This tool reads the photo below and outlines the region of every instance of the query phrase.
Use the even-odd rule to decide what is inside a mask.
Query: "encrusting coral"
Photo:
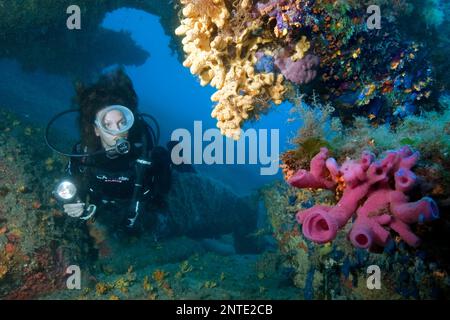
[[[283,76],[272,72],[256,73],[254,66],[257,61],[256,54],[261,44],[270,41],[253,33],[259,26],[255,23],[249,23],[239,32],[229,24],[240,23],[239,19],[231,19],[231,14],[224,0],[201,1],[197,0],[180,0],[184,6],[183,13],[184,19],[176,30],[176,34],[184,37],[182,41],[184,51],[188,55],[183,65],[190,68],[191,73],[198,75],[202,86],[209,84],[219,90],[210,98],[217,103],[211,115],[219,121],[217,125],[221,130],[222,134],[235,139],[239,139],[242,124],[246,120],[255,117],[269,107],[270,100],[277,104],[281,103],[286,89],[283,85]],[[249,11],[251,7],[251,1],[241,0],[233,9],[242,12]]]
[[[310,82],[316,77],[317,73],[316,69],[319,65],[319,57],[309,54],[305,56],[299,60],[294,60],[293,56],[298,56],[296,55],[289,57],[278,56],[275,61],[276,66],[280,69],[282,73],[287,79],[296,84],[305,84]]]
[[[184,18],[175,33],[183,38],[184,50],[187,56],[184,65],[199,77],[202,85],[210,84],[219,91],[211,97],[216,104],[212,114],[217,120],[222,133],[230,137],[239,138],[241,128],[245,121],[252,120],[269,111],[272,102],[278,104],[292,97],[292,92],[300,91],[306,93],[313,89],[321,98],[330,102],[336,107],[336,114],[345,124],[352,121],[354,115],[366,116],[375,124],[389,123],[395,126],[398,121],[425,110],[436,110],[437,93],[445,86],[438,64],[430,62],[430,58],[436,60],[426,49],[423,39],[416,39],[398,25],[409,23],[402,16],[410,11],[410,0],[391,2],[383,0],[377,1],[384,13],[382,18],[383,30],[366,30],[368,1],[274,0],[181,0]],[[441,55],[440,64],[445,62]]]

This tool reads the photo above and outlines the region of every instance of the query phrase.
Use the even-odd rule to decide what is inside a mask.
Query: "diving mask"
[[[113,105],[105,108],[99,111],[95,120],[95,123],[98,128],[104,132],[111,135],[118,135],[123,134],[130,130],[134,123],[134,116],[131,110],[123,106],[119,105]]]

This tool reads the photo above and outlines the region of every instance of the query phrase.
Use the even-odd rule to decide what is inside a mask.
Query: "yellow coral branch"
[[[248,119],[255,117],[270,106],[269,102],[272,101],[277,104],[281,103],[286,90],[283,84],[284,76],[271,73],[255,73],[256,53],[261,44],[266,44],[269,40],[256,36],[252,33],[260,26],[254,22],[247,26],[238,36],[234,36],[232,32],[228,33],[222,30],[232,30],[233,26],[229,26],[231,15],[226,6],[224,0],[216,0],[210,1],[210,7],[204,8],[198,4],[204,0],[181,0],[185,6],[183,12],[184,18],[175,32],[178,36],[183,36],[183,49],[187,55],[183,65],[189,68],[192,74],[198,75],[202,86],[209,84],[218,90],[212,95],[211,100],[217,102],[211,115],[218,120],[217,126],[223,134],[234,139],[239,139],[243,122]],[[235,9],[248,10],[251,3],[247,0],[241,0],[239,4]]]
[[[291,59],[294,61],[301,60],[304,56],[306,52],[310,49],[310,42],[308,42],[306,36],[302,36],[300,41],[296,44],[295,48],[296,52],[295,54],[291,56]]]

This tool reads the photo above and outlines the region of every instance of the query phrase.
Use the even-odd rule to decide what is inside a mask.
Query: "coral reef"
[[[279,183],[266,188],[262,193],[275,235],[285,260],[284,264],[293,269],[292,277],[295,284],[304,290],[304,298],[359,299],[441,298],[449,295],[448,279],[450,255],[449,240],[450,218],[448,214],[450,182],[448,172],[450,164],[449,141],[450,106],[448,96],[444,94],[439,98],[441,112],[425,112],[418,116],[407,116],[394,127],[374,124],[370,119],[356,116],[350,126],[344,127],[340,120],[332,117],[334,109],[329,103],[323,105],[315,94],[311,97],[311,105],[306,104],[301,94],[297,99],[293,114],[298,114],[300,122],[298,133],[292,140],[294,148],[285,152],[282,157],[284,178],[299,187],[314,184],[313,188],[300,189]],[[362,159],[370,160],[375,165],[392,163],[403,152],[411,160],[403,170],[391,167],[386,190],[382,190],[383,183],[378,183],[369,189],[362,201],[351,208],[345,206],[354,186],[350,181],[357,179],[356,186],[360,186],[360,178],[364,181],[367,170],[362,170]],[[308,232],[318,231],[311,228],[301,234],[296,216],[297,212],[303,223],[314,222],[312,215],[308,221],[308,211],[322,209],[325,216],[332,210],[345,220],[340,222],[345,224],[331,243],[318,244],[308,239]],[[432,196],[441,214],[440,219],[423,223],[420,214],[405,220],[406,224],[387,226],[405,212],[395,211],[396,201],[406,201],[406,193],[412,202],[436,212],[437,208],[425,196]],[[377,296],[358,283],[364,276],[366,266],[376,264],[389,273],[382,295]],[[407,244],[416,245],[417,237],[409,233],[391,237],[390,228],[393,234],[409,224],[412,231],[422,240],[421,246],[414,248]],[[353,211],[354,221],[346,223],[345,210]],[[406,183],[416,182],[412,189],[404,188],[402,180]],[[414,208],[405,205],[406,212],[412,213]],[[323,230],[328,224],[315,224]],[[364,235],[358,239],[360,225]],[[366,250],[370,245],[368,240],[372,235],[372,247]],[[333,219],[323,222],[338,222],[333,214]],[[410,145],[418,152],[412,153],[412,149],[404,145]],[[376,153],[381,159],[373,162]],[[394,168],[401,172],[396,177]],[[290,121],[297,121],[295,115]],[[386,150],[398,150],[384,153]],[[409,168],[415,163],[414,169]]]
[[[334,240],[339,229],[343,228],[356,212],[357,217],[353,224],[349,237],[354,246],[361,248],[370,248],[374,245],[385,247],[390,239],[389,229],[395,230],[405,242],[414,247],[419,246],[419,240],[411,231],[407,225],[439,218],[439,211],[435,202],[430,198],[426,197],[414,202],[408,202],[408,198],[405,194],[413,188],[416,181],[416,176],[411,170],[418,160],[418,152],[414,153],[408,146],[395,151],[390,151],[382,160],[375,160],[375,155],[369,152],[363,152],[359,160],[346,160],[340,167],[334,158],[328,157],[328,151],[325,147],[311,160],[310,171],[300,169],[288,180],[289,184],[298,188],[333,188],[337,182],[344,184],[342,197],[336,205],[332,207],[317,205],[297,213],[297,221],[302,224],[305,237],[318,243],[324,243]],[[390,188],[393,183],[396,187]]]
[[[199,77],[202,85],[210,84],[219,91],[212,98],[216,103],[212,116],[218,119],[218,125],[227,136],[239,138],[239,130],[246,121],[254,120],[269,111],[272,102],[278,104],[293,97],[291,87],[307,92],[313,88],[324,99],[329,99],[337,109],[336,115],[349,122],[352,114],[367,116],[377,123],[394,123],[400,118],[436,107],[437,91],[448,89],[447,60],[450,40],[447,32],[450,6],[443,1],[427,0],[424,7],[418,0],[384,1],[351,1],[289,0],[270,1],[242,0],[205,1],[201,0],[163,1],[122,0],[118,1],[100,0],[86,10],[89,1],[79,1],[83,16],[83,29],[75,32],[62,28],[68,15],[61,14],[72,3],[60,0],[57,4],[45,1],[26,0],[19,4],[3,0],[0,21],[1,57],[18,59],[27,70],[42,69],[88,81],[100,70],[112,64],[142,64],[149,55],[133,43],[128,34],[103,30],[100,25],[105,13],[123,7],[140,9],[158,15],[166,33],[171,36],[170,46],[180,59],[186,54],[185,65]],[[382,7],[382,30],[367,30],[366,21],[368,4],[376,4]],[[180,8],[183,16],[181,25],[174,31],[179,21],[177,12]],[[307,74],[301,77],[297,75],[298,69]],[[86,50],[78,50],[81,42]],[[183,44],[175,33],[183,37]],[[272,65],[276,59],[280,67]],[[260,68],[262,62],[267,68]]]
[[[421,0],[408,0],[408,10],[405,10],[403,17],[399,22],[399,28],[405,32],[410,38],[419,40],[424,43],[425,47],[432,49],[428,51],[429,57],[433,64],[440,71],[435,73],[436,80],[440,83],[444,89],[448,89],[450,82],[450,78],[448,74],[450,63],[447,58],[450,50],[450,19],[449,15],[450,9],[450,5],[448,1],[430,0],[423,1]]]
[[[275,61],[275,65],[279,68],[282,74],[290,81],[296,84],[306,84],[312,81],[316,77],[317,73],[316,69],[319,64],[319,60],[316,56],[308,54],[299,60],[295,61],[294,56],[281,58],[281,56],[277,56]]]
[[[415,249],[398,240],[392,241],[380,252],[371,252],[364,249],[355,248],[348,240],[344,232],[340,232],[332,243],[318,244],[307,239],[300,233],[298,223],[295,218],[296,212],[300,209],[306,209],[316,205],[330,206],[335,203],[334,193],[326,189],[299,189],[282,182],[276,182],[261,189],[261,195],[267,208],[267,212],[272,226],[272,231],[278,243],[280,251],[282,268],[288,272],[294,284],[302,290],[301,294],[303,299],[363,299],[367,300],[376,299],[390,300],[407,299],[445,299],[450,294],[449,277],[449,266],[439,261],[440,257],[432,252],[429,246],[425,246],[425,238],[422,249]],[[366,285],[367,275],[367,268],[370,264],[379,266],[383,273],[382,290],[369,290]]]
[[[422,193],[429,193],[436,199],[443,201],[449,197],[450,180],[448,174],[450,162],[450,140],[448,128],[450,121],[450,101],[445,93],[440,99],[440,108],[443,112],[426,112],[418,116],[409,116],[399,122],[395,128],[388,125],[376,125],[370,119],[363,117],[355,117],[350,125],[345,127],[339,119],[331,117],[335,110],[330,103],[323,105],[314,94],[311,105],[306,104],[302,95],[296,99],[296,105],[292,110],[292,116],[291,121],[298,121],[300,125],[296,136],[292,139],[293,149],[289,150],[282,155],[283,171],[287,179],[295,172],[301,168],[306,168],[314,155],[318,153],[321,147],[326,147],[338,162],[343,162],[348,158],[357,159],[363,151],[367,150],[376,154],[381,154],[386,150],[398,149],[405,145],[409,145],[420,153],[419,163],[415,170],[420,180],[429,182],[420,184]]]
[[[42,128],[36,127],[2,109],[0,113],[0,142],[2,146],[0,153],[0,183],[2,192],[0,194],[0,297],[10,299],[29,299],[64,287],[64,276],[67,266],[74,263],[82,265],[89,254],[89,241],[83,234],[83,228],[72,221],[65,218],[51,197],[51,188],[64,163],[63,159],[58,157],[51,157],[49,152],[41,142]],[[41,161],[42,165],[35,165]]]
[[[176,30],[176,34],[183,37],[183,49],[188,56],[182,65],[190,68],[192,74],[198,75],[203,86],[209,84],[218,90],[211,98],[213,102],[218,102],[211,115],[218,120],[217,125],[224,135],[236,139],[240,137],[241,126],[245,120],[253,118],[268,108],[270,100],[278,104],[282,102],[282,96],[286,90],[282,84],[283,76],[264,72],[256,73],[254,66],[257,61],[256,54],[261,44],[267,41],[263,37],[253,34],[259,25],[249,21],[233,20],[232,15],[237,16],[251,11],[251,1],[245,0],[238,1],[231,11],[227,6],[227,0],[215,0],[209,2],[194,0],[182,0],[181,3],[185,5],[183,11],[184,19]],[[245,27],[238,30],[242,23]]]
[[[190,68],[192,73],[199,76],[202,85],[210,84],[219,91],[212,97],[217,104],[212,114],[218,121],[218,126],[226,136],[239,138],[239,130],[245,121],[257,119],[258,115],[270,110],[271,100],[277,104],[286,99],[291,101],[298,91],[305,92],[315,89],[321,98],[330,101],[336,108],[335,114],[344,122],[350,122],[355,114],[369,117],[373,123],[396,123],[407,116],[426,110],[437,109],[437,92],[448,87],[444,69],[440,68],[438,62],[443,63],[442,52],[448,52],[446,45],[448,39],[442,39],[439,52],[432,52],[426,44],[426,37],[416,36],[404,26],[406,19],[410,24],[415,6],[409,1],[375,1],[383,8],[382,29],[368,30],[366,20],[366,9],[370,2],[305,0],[241,1],[214,1],[207,4],[199,0],[184,0],[183,18],[176,34],[183,37],[184,50],[187,56],[184,65]],[[446,12],[448,6],[442,6],[432,12]],[[250,83],[257,83],[257,89],[252,91]]]

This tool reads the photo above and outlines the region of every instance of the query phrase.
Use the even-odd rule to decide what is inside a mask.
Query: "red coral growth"
[[[28,269],[22,279],[22,285],[4,298],[9,299],[20,300],[27,299],[33,299],[39,296],[53,292],[56,290],[63,289],[65,272],[64,261],[61,247],[53,251],[49,248],[43,248],[36,251],[32,259],[36,265],[32,270]],[[30,260],[29,257],[24,257],[25,261]]]
[[[15,247],[14,244],[8,242],[5,246],[5,251],[7,254],[11,254],[15,251]]]
[[[57,289],[56,281],[43,272],[37,272],[39,273],[34,273],[26,277],[23,285],[18,289],[9,294],[5,299],[14,300],[27,300],[35,298],[35,297],[44,293],[49,293]]]
[[[19,241],[20,237],[20,236],[14,233],[11,233],[11,232],[7,234],[7,238],[9,242],[16,243]]]

